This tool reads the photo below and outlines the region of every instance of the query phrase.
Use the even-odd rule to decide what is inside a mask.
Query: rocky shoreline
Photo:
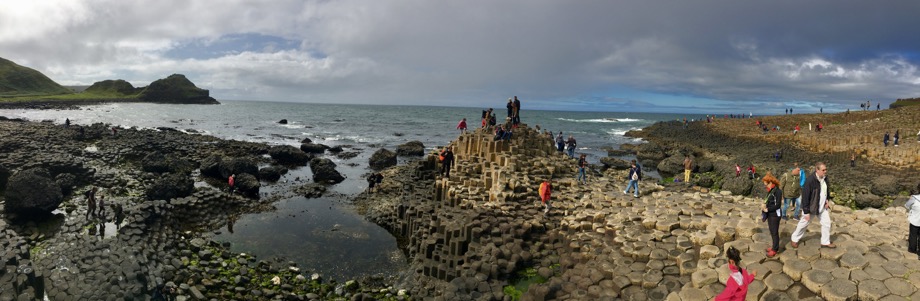
[[[187,300],[231,299],[244,300],[382,299],[400,300],[409,298],[405,292],[387,285],[385,279],[369,278],[336,283],[284,259],[258,259],[251,255],[230,252],[228,245],[210,241],[207,233],[219,229],[241,214],[269,210],[273,202],[313,184],[309,178],[287,183],[272,193],[259,192],[260,185],[268,185],[289,167],[303,166],[315,161],[314,174],[334,177],[335,165],[325,159],[295,149],[297,153],[285,148],[184,133],[170,129],[146,130],[119,128],[113,133],[111,125],[69,126],[0,118],[0,178],[7,190],[48,191],[60,189],[59,200],[51,200],[56,210],[50,214],[18,208],[32,203],[44,205],[49,200],[28,198],[12,203],[5,196],[0,229],[3,262],[7,268],[0,271],[0,300],[39,300],[47,296],[52,300],[148,300],[158,288],[170,283],[176,284],[175,296]],[[88,216],[82,193],[91,186],[99,187],[109,206],[104,217]],[[236,173],[240,194],[231,195],[215,187],[225,187],[225,174]],[[116,218],[112,210],[117,205],[124,207],[124,217]],[[21,181],[25,174],[39,181]]]
[[[724,252],[730,245],[742,251],[742,265],[758,273],[748,292],[748,300],[845,300],[920,299],[920,259],[906,251],[907,222],[904,208],[854,210],[844,206],[832,206],[834,225],[831,238],[839,247],[835,249],[820,248],[818,226],[811,226],[797,249],[788,243],[795,223],[782,223],[780,229],[782,244],[779,257],[766,258],[764,251],[771,241],[766,223],[759,222],[760,197],[751,197],[695,186],[642,183],[640,199],[619,192],[625,188],[625,172],[610,167],[584,185],[575,183],[575,160],[556,152],[546,135],[526,127],[518,129],[510,141],[492,141],[491,135],[477,132],[466,134],[452,142],[457,160],[449,178],[439,178],[436,154],[426,160],[389,169],[385,174],[388,180],[373,198],[355,199],[367,217],[399,237],[410,259],[410,271],[399,284],[419,299],[440,300],[709,300],[722,290],[729,275]],[[553,177],[553,209],[544,216],[537,192],[540,181]],[[708,164],[709,169],[720,171],[719,164]]]

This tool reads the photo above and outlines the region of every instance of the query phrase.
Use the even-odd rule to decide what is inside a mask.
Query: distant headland
[[[111,102],[143,102],[177,104],[220,104],[217,100],[209,96],[209,91],[199,88],[182,74],[174,74],[162,79],[158,79],[145,87],[135,87],[125,80],[105,80],[97,82],[86,89],[78,92],[67,88],[55,82],[40,72],[5,59],[0,58],[0,107],[52,107]]]

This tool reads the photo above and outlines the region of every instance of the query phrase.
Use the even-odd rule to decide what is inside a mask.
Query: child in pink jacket
[[[728,265],[731,273],[726,282],[726,286],[722,293],[715,297],[715,301],[745,300],[749,284],[753,281],[756,276],[756,272],[750,273],[746,270],[739,267],[739,264],[741,260],[739,251],[733,247],[730,247],[726,252],[728,259]]]

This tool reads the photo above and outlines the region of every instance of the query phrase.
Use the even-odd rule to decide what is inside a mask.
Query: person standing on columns
[[[451,166],[454,160],[454,155],[451,146],[447,146],[441,153],[439,157],[442,158],[441,161],[442,166],[441,171],[441,175],[449,179]]]
[[[684,166],[684,180],[685,184],[690,182],[690,178],[692,166],[692,160],[688,154],[683,162]]]
[[[827,167],[825,163],[820,162],[816,164],[815,173],[808,177],[802,191],[802,197],[801,206],[804,214],[791,236],[791,244],[793,248],[797,248],[801,239],[804,235],[807,227],[810,223],[811,219],[815,218],[819,219],[821,226],[821,246],[828,248],[836,248],[836,245],[831,242],[830,235],[831,227],[832,223],[830,215],[830,208],[831,202],[829,189],[830,185],[827,176]]]
[[[520,124],[520,115],[521,103],[517,96],[514,96],[513,107],[513,113],[512,124],[516,126],[516,125]]]

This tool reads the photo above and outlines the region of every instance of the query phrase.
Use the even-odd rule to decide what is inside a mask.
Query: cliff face
[[[53,95],[73,93],[72,91],[58,84],[40,72],[30,68],[19,65],[6,59],[0,58],[0,97],[13,96],[30,96]]]
[[[161,103],[204,104],[219,104],[216,100],[209,96],[209,91],[197,87],[183,75],[179,74],[174,74],[166,78],[154,81],[139,94],[138,98],[143,101]]]

